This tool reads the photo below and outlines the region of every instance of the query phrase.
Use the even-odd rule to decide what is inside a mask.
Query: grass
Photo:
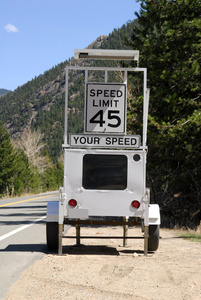
[[[195,232],[194,233],[192,232],[185,232],[187,233],[182,233],[181,236],[182,238],[187,239],[194,242],[201,242],[201,234],[199,234]]]
[[[196,226],[198,227],[194,229],[195,230],[188,228],[178,228],[176,229],[175,227],[175,231],[176,235],[180,237],[181,238],[183,238],[193,242],[200,242],[201,244],[201,222],[200,220],[200,225]]]
[[[189,240],[193,242],[200,242],[201,244],[201,223],[200,221],[200,225],[195,229],[194,230],[189,228],[183,229],[185,228],[180,228],[180,229],[178,228],[174,230],[176,235],[181,238],[183,238]]]

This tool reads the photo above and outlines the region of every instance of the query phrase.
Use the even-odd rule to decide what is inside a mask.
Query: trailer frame
[[[147,128],[149,99],[150,89],[147,88],[147,69],[138,67],[134,68],[114,67],[99,67],[77,66],[66,66],[65,104],[64,145],[62,145],[64,153],[64,186],[59,189],[59,201],[52,202],[48,202],[47,213],[47,239],[51,240],[48,246],[54,245],[58,245],[58,254],[62,256],[62,239],[67,237],[63,235],[64,224],[72,225],[76,225],[76,244],[80,245],[80,239],[88,238],[80,235],[80,225],[106,225],[123,226],[123,242],[125,247],[127,243],[127,239],[132,238],[144,238],[144,255],[148,255],[149,243],[149,226],[159,229],[160,223],[160,217],[159,206],[156,204],[150,204],[150,192],[146,185],[146,168],[147,144]],[[85,80],[85,112],[87,99],[86,88],[90,81],[88,81],[88,75],[90,71],[100,71],[104,72],[104,84],[108,85],[108,72],[122,72],[124,75],[124,81],[122,82],[127,88],[128,80],[128,72],[143,72],[143,118],[142,141],[140,145],[129,150],[122,148],[124,150],[111,149],[104,150],[105,146],[89,145],[80,145],[76,147],[71,145],[70,137],[68,135],[68,114],[69,92],[69,82],[68,80],[70,71],[80,71],[84,72]],[[117,199],[120,203],[120,197],[129,198],[128,200],[125,200],[127,207],[130,200],[130,194],[137,195],[141,206],[139,211],[130,207],[125,209],[123,216],[123,221],[96,221],[89,218],[92,216],[100,215],[95,208],[90,207],[90,201],[84,204],[84,194],[86,199],[90,199],[91,195],[96,194],[100,197],[100,193],[110,201],[111,197],[108,191],[104,195],[103,191],[88,191],[82,187],[83,183],[80,178],[79,187],[73,187],[72,181],[80,177],[79,174],[83,172],[83,157],[88,154],[97,155],[116,155],[123,154],[127,159],[128,165],[132,163],[131,155],[139,155],[141,159],[141,165],[136,166],[141,175],[142,181],[138,192],[133,191],[133,187],[124,191],[110,191]],[[79,58],[82,57],[90,58],[90,52],[93,58],[104,52],[104,60],[109,52],[108,59],[117,59],[116,57],[121,57],[121,50],[115,50],[114,58],[112,58],[112,52],[109,50],[92,50],[85,51],[84,49],[81,51],[75,50],[75,57]],[[130,222],[128,218],[132,216],[143,220],[143,225],[144,237],[127,237],[128,226],[134,226],[137,222]],[[81,204],[75,209],[70,208],[68,204],[69,197],[74,191]],[[73,159],[78,161],[75,168],[72,172],[72,180],[67,169]],[[104,215],[104,207],[102,215],[103,217],[121,216],[120,211],[112,212],[108,211]],[[134,55],[135,59],[139,64],[139,53],[129,53],[129,49],[122,54],[130,58],[130,54]],[[57,233],[58,231],[58,236],[54,238],[50,233],[52,226]],[[119,137],[126,134],[126,130],[122,133],[115,132],[115,135]],[[85,126],[85,135],[89,137],[89,134],[93,135],[98,134],[92,132],[88,133]],[[132,173],[133,164],[127,172],[128,174]],[[132,180],[129,174],[127,180],[129,185]],[[106,132],[100,132],[99,134],[102,138]],[[126,93],[126,106],[127,104],[127,91]],[[159,238],[159,234],[157,230],[157,239]],[[111,201],[111,207],[115,203]],[[102,208],[100,204],[99,208],[101,212]],[[124,111],[127,112],[127,105]],[[107,133],[109,136],[114,133]],[[121,204],[121,210],[124,204]]]

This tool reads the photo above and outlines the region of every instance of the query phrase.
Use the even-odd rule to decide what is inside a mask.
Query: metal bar
[[[86,97],[87,90],[88,76],[88,71],[89,70],[85,69],[85,86],[84,101],[84,112],[86,112],[86,104],[87,106],[86,101],[87,95]],[[85,116],[84,119],[84,133],[86,133],[86,129]]]
[[[110,71],[126,71],[131,72],[129,71],[134,71],[138,72],[139,71],[143,71],[143,73],[146,68],[137,68],[139,67],[133,68],[128,68],[108,67],[109,68],[101,67],[90,67],[74,66],[67,66],[68,70],[100,70],[105,71],[106,69]]]
[[[144,69],[144,80],[143,97],[143,141],[142,146],[145,147],[146,145],[147,125],[146,127],[147,122],[146,117],[147,97],[147,69]]]
[[[64,222],[64,224],[73,225],[79,224],[82,225],[88,225],[92,226],[95,225],[99,225],[106,226],[104,225],[115,226],[121,226],[126,225],[130,226],[139,225],[139,222],[129,221],[106,221],[88,220],[71,220],[65,219]]]
[[[127,87],[127,70],[125,70],[124,75],[124,85],[125,83]]]
[[[64,133],[64,144],[67,144],[67,131],[68,115],[68,69],[70,68],[66,67],[66,73],[65,88],[65,118]]]
[[[128,91],[127,90],[128,78],[128,74],[127,69],[124,73],[124,84],[126,84],[126,100],[125,115],[124,117],[125,121],[125,134],[127,134],[127,97]]]
[[[123,239],[123,237],[121,236],[82,236],[79,238],[84,239]],[[140,237],[127,237],[127,239],[144,239],[144,237],[142,236]],[[71,239],[76,238],[78,237],[76,236],[63,236],[63,238]]]
[[[144,129],[144,140],[146,146],[147,140],[147,129],[148,119],[148,115],[149,101],[150,89],[147,88],[146,91],[146,99],[143,101],[145,101],[144,114],[144,119],[143,123]]]
[[[70,144],[64,144],[63,143],[62,148],[66,148],[69,149],[67,148],[71,149],[76,150],[78,149],[73,146],[70,146]],[[147,148],[148,147],[144,147],[140,146],[139,148],[135,148],[136,151],[137,150],[146,150]],[[122,135],[122,133],[118,134],[120,133],[115,133],[115,135],[120,135],[118,136]],[[114,147],[113,150],[119,149],[117,150],[120,151],[122,150]],[[128,149],[130,150],[135,149],[133,148],[129,149],[131,148]],[[87,146],[86,148],[88,148]],[[91,148],[90,146],[89,148]],[[100,146],[99,148],[101,148]]]
[[[108,70],[105,70],[105,83],[109,82],[108,81]]]

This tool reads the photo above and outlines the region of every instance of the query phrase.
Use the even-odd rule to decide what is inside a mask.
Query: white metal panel
[[[77,200],[80,209],[89,209],[89,215],[104,216],[139,216],[143,215],[144,210],[144,206],[143,202],[138,210],[131,207],[131,202],[134,200],[142,201],[142,198],[145,192],[145,184],[144,163],[146,154],[145,151],[115,150],[70,149],[65,149],[65,155],[66,163],[65,168],[64,187],[67,199],[67,215],[68,213],[68,201],[73,198]],[[89,153],[92,154],[105,154],[126,155],[128,159],[127,189],[123,190],[87,190],[82,187],[83,159],[84,155]],[[133,155],[137,153],[140,155],[140,161],[133,161]]]
[[[69,208],[68,211],[68,216],[69,218],[80,219],[87,219],[89,217],[88,213],[88,209],[82,209],[78,207],[79,208]]]
[[[160,225],[161,221],[160,220],[160,214],[159,205],[157,204],[150,204],[149,207],[149,225]]]

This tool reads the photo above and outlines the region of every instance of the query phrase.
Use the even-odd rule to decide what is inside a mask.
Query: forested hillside
[[[4,89],[0,89],[0,97],[4,95],[5,95],[11,91]]]
[[[44,134],[44,139],[47,146],[46,150],[53,161],[56,162],[62,150],[63,135],[64,131],[64,109],[65,97],[64,93],[65,89],[65,68],[67,64],[73,65],[76,61],[72,58],[54,67],[38,77],[18,88],[12,93],[10,93],[0,99],[0,119],[12,137],[19,138],[22,134],[25,128],[30,127],[35,130],[40,129]],[[133,22],[131,22],[119,29],[115,29],[109,36],[101,36],[88,47],[91,48],[96,48],[100,47],[110,49],[122,49],[129,48],[129,46],[124,46],[124,36],[130,36],[132,31]],[[77,90],[81,89],[80,77],[76,80],[73,79],[73,85],[71,85],[70,95],[74,94]],[[79,128],[79,118],[73,122],[78,127],[74,129],[76,133]],[[86,64],[97,64],[92,59],[86,62]],[[77,102],[81,96],[77,95]]]
[[[200,108],[201,102],[201,2],[192,0],[161,0],[155,1],[141,0],[141,9],[135,21],[129,22],[118,29],[114,29],[110,36],[101,36],[88,47],[92,48],[115,49],[135,49],[140,50],[140,66],[148,68],[148,86],[151,90],[148,131],[148,142],[149,148],[147,170],[147,184],[151,189],[151,201],[160,205],[162,214],[168,225],[186,225],[198,224],[201,218],[201,169],[200,165],[201,157],[201,112]],[[49,164],[46,168],[43,187],[47,189],[57,185],[61,179],[58,159],[61,153],[61,146],[63,142],[64,122],[64,89],[65,82],[64,69],[67,64],[74,64],[76,60],[72,58],[60,64],[10,93],[0,98],[0,119],[4,125],[4,130],[8,131],[16,141],[31,128],[36,131],[40,130],[44,146],[41,151],[49,160]],[[128,119],[128,129],[130,133],[139,131],[142,125],[136,116],[141,115],[141,106],[142,100],[138,95],[135,89],[131,89],[129,96]],[[81,88],[82,77],[71,77],[70,96],[79,108],[79,112],[83,112],[82,102],[83,92]],[[81,132],[83,128],[79,116],[70,104],[69,117],[71,124],[70,131]],[[14,179],[7,181],[7,188],[11,190],[14,183]],[[84,63],[91,65],[99,65],[98,61],[88,60]],[[31,163],[30,168],[34,173],[37,167]],[[54,161],[54,169],[49,165]],[[51,179],[52,172],[57,175]],[[0,188],[5,189],[1,183],[0,179]],[[84,64],[81,59],[78,64]]]

